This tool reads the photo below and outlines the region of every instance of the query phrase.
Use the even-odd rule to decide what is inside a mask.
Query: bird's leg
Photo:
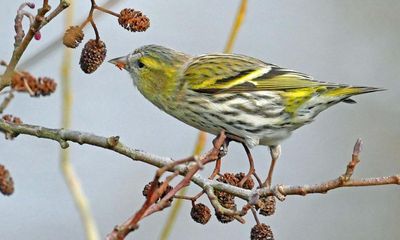
[[[269,170],[268,175],[264,183],[263,182],[263,187],[270,187],[271,185],[273,172],[276,162],[279,158],[281,153],[281,146],[279,145],[275,145],[277,146],[269,146],[270,148],[271,162]]]
[[[228,150],[228,146],[230,141],[232,141],[225,135],[225,131],[223,129],[213,140],[212,142],[214,147],[214,149],[218,148],[217,150],[219,151],[218,156],[219,159],[223,157],[227,154]],[[222,143],[220,142],[223,141]]]
[[[255,178],[258,184],[259,188],[262,188],[263,187],[263,183],[261,179],[254,170],[253,175]]]
[[[220,173],[221,165],[221,161],[222,157],[224,157],[228,152],[228,147],[231,140],[227,137],[226,137],[224,141],[219,150],[218,158],[216,161],[216,163],[213,171],[209,178],[210,179],[212,180],[213,179]]]
[[[249,149],[246,145],[247,144],[243,143],[242,144],[246,152],[249,162],[249,170],[246,176],[239,182],[238,186],[240,187],[244,186],[243,185],[248,179],[255,171],[253,158]]]
[[[219,146],[217,145],[220,145],[220,140],[223,140],[223,142],[226,138],[225,132],[223,129],[212,141],[213,145],[215,148]]]

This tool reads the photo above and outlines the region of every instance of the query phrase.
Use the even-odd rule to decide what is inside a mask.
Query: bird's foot
[[[227,155],[228,151],[228,148],[230,140],[229,139],[225,139],[224,143],[222,145],[219,150],[219,158],[222,158]]]

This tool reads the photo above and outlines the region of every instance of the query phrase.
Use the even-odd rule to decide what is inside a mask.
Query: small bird
[[[156,45],[146,45],[135,50],[128,55],[110,60],[116,66],[129,72],[134,84],[142,94],[146,98],[160,109],[181,121],[200,130],[216,135],[223,131],[250,148],[259,145],[269,146],[272,160],[265,185],[270,185],[274,166],[281,153],[280,145],[283,140],[289,137],[294,130],[311,122],[322,111],[340,102],[355,103],[350,96],[384,90],[379,88],[348,85],[317,81],[309,75],[270,64],[249,56],[234,54],[207,54],[194,57],[172,49]]]

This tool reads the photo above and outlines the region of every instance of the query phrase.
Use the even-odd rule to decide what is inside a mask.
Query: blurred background
[[[296,131],[282,146],[283,153],[275,171],[274,182],[285,184],[312,184],[335,178],[343,173],[350,158],[353,146],[359,136],[365,141],[360,163],[353,177],[368,177],[400,174],[400,107],[398,103],[400,94],[400,0],[324,0],[270,0],[265,1],[250,1],[246,18],[234,48],[234,52],[253,56],[266,61],[313,75],[318,80],[386,88],[388,91],[355,97],[357,105],[339,104],[321,114],[315,122]],[[128,74],[105,62],[94,74],[86,75],[80,70],[78,63],[82,45],[74,51],[73,78],[74,107],[73,112],[73,129],[96,133],[104,136],[119,135],[122,141],[132,147],[160,155],[178,159],[191,154],[198,131],[183,124],[154,107],[134,88]],[[20,136],[13,141],[0,140],[0,160],[11,172],[16,184],[16,191],[11,197],[0,197],[0,239],[63,239],[84,239],[84,232],[79,217],[60,172],[58,143],[27,136]],[[271,217],[261,217],[261,221],[271,225],[276,239],[400,239],[399,217],[400,213],[400,195],[399,186],[338,189],[325,195],[291,196],[286,201],[278,203],[275,215]],[[128,6],[142,11],[151,19],[151,27],[145,33],[131,33],[120,27],[115,17],[104,15],[96,21],[102,40],[107,44],[107,59],[127,54],[139,46],[154,43],[177,49],[194,55],[222,51],[228,36],[239,2],[230,0],[211,1],[199,0],[186,1],[178,0],[129,1],[125,0],[111,9],[117,12]],[[99,148],[71,144],[71,158],[88,196],[102,237],[110,232],[115,225],[121,223],[140,207],[144,199],[141,193],[143,187],[154,176],[155,168]],[[255,220],[248,214],[245,225],[235,222],[223,225],[214,218],[205,226],[195,223],[190,216],[190,202],[185,202],[170,239],[248,239]],[[20,93],[5,112],[21,117],[25,123],[57,128],[61,123],[61,90],[46,98],[33,99]],[[0,59],[9,60],[13,46],[15,12],[21,1],[7,1],[0,10],[1,34]],[[50,56],[38,59],[28,69],[33,75],[48,76],[59,81],[63,49],[62,42]],[[139,230],[131,234],[127,239],[157,239],[168,214],[168,210],[152,215],[141,222]],[[31,42],[24,59],[39,51],[63,34],[65,17],[61,16],[42,30],[42,40]],[[240,144],[231,144],[229,155],[223,160],[223,171],[247,171],[248,163]],[[256,147],[253,151],[257,172],[265,178],[270,157],[266,147]],[[90,0],[75,3],[75,18],[77,25],[90,9]],[[93,30],[86,28],[85,41],[94,37]],[[189,193],[197,193],[200,189],[192,184]],[[51,0],[51,5],[55,7],[59,1]],[[41,5],[41,1],[35,0],[36,6]],[[212,169],[205,169],[204,176]],[[207,198],[200,201],[208,204]]]

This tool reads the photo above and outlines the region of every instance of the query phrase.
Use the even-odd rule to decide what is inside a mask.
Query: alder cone
[[[103,42],[104,41],[91,39],[87,42],[82,50],[82,51],[79,64],[83,72],[84,72],[88,74],[92,73],[97,70],[98,67],[104,62],[106,55],[107,51],[105,43]]]
[[[84,37],[84,34],[82,30],[79,26],[70,26],[65,32],[63,38],[63,44],[67,47],[72,48],[76,48],[82,41]]]
[[[211,216],[211,212],[209,208],[205,205],[201,203],[198,203],[193,206],[190,213],[193,220],[196,222],[204,225],[205,224],[210,220]]]
[[[271,229],[270,226],[267,225],[263,223],[255,225],[251,230],[250,240],[274,240],[274,237]]]

